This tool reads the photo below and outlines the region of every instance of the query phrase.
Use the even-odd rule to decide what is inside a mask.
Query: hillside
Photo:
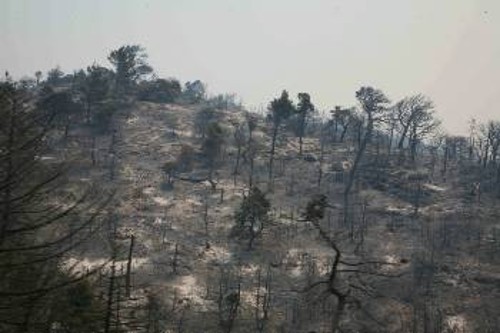
[[[124,303],[132,307],[154,298],[158,308],[157,321],[168,332],[221,332],[221,316],[228,315],[223,303],[236,289],[241,296],[233,328],[233,332],[256,332],[262,322],[266,332],[327,332],[336,309],[336,298],[318,282],[329,276],[334,251],[311,223],[304,221],[304,211],[309,200],[320,192],[327,196],[329,204],[321,224],[341,249],[344,263],[338,269],[337,288],[350,294],[340,324],[348,331],[377,332],[414,332],[421,329],[434,332],[488,332],[484,327],[494,327],[499,296],[500,266],[498,259],[498,209],[490,197],[483,197],[479,205],[470,194],[470,184],[463,182],[459,164],[452,164],[446,176],[437,173],[420,184],[421,199],[415,215],[414,188],[407,175],[415,168],[407,163],[399,164],[396,158],[375,164],[376,152],[370,149],[352,201],[352,225],[343,224],[342,197],[349,170],[341,171],[338,166],[354,159],[355,149],[352,141],[327,143],[321,153],[320,138],[313,136],[304,138],[304,155],[299,156],[297,139],[288,134],[277,147],[274,187],[267,183],[267,168],[270,140],[268,126],[261,119],[253,135],[258,145],[254,184],[264,191],[271,204],[270,218],[252,247],[234,231],[236,213],[248,191],[248,163],[242,161],[239,175],[232,177],[237,153],[233,143],[234,124],[245,122],[245,114],[239,110],[221,110],[218,122],[225,130],[225,144],[215,175],[215,191],[209,180],[202,149],[203,140],[195,129],[195,118],[203,106],[138,102],[115,115],[113,139],[108,135],[97,138],[97,165],[89,163],[89,153],[74,141],[81,152],[75,163],[80,170],[72,176],[75,181],[91,181],[115,189],[116,195],[109,210],[115,221],[122,253],[127,253],[130,235],[134,235],[132,270],[132,298]],[[162,168],[166,162],[175,160],[183,149],[193,154],[192,168],[176,171],[170,185]],[[115,173],[110,181],[110,139],[115,141]],[[117,267],[123,271],[127,261],[125,256],[117,261]],[[430,157],[424,155],[418,165],[425,169]],[[97,257],[87,259],[89,267],[103,261]],[[322,171],[322,181],[318,187],[319,167]]]

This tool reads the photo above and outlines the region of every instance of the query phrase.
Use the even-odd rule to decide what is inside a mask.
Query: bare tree
[[[469,158],[471,161],[476,150],[476,143],[478,132],[478,124],[476,119],[475,118],[471,118],[469,122]]]
[[[248,139],[246,145],[245,152],[243,158],[248,164],[249,173],[248,184],[249,189],[253,186],[254,168],[255,160],[257,152],[257,144],[253,136],[254,131],[257,129],[258,121],[258,117],[254,114],[247,112],[245,116],[248,127]]]
[[[268,323],[270,314],[272,298],[271,281],[271,270],[268,266],[266,272],[263,282],[262,270],[258,268],[257,277],[257,283],[255,315],[256,327],[256,331],[260,333],[265,332],[267,326],[265,325]]]
[[[495,167],[497,160],[500,144],[500,121],[489,121],[485,126],[483,130],[489,151],[489,155],[485,154],[490,157],[486,160],[489,160]]]
[[[302,221],[310,222],[318,232],[321,238],[334,252],[331,265],[325,278],[311,283],[302,292],[308,292],[318,287],[324,286],[323,292],[328,296],[333,296],[336,300],[336,306],[334,311],[331,316],[331,332],[335,333],[340,331],[341,320],[346,310],[346,306],[351,303],[358,307],[361,307],[361,302],[356,293],[363,295],[372,297],[376,295],[366,284],[362,277],[365,276],[398,277],[402,274],[388,274],[377,271],[377,267],[388,265],[398,266],[402,263],[391,263],[383,261],[360,259],[356,261],[343,259],[345,255],[341,249],[339,243],[332,234],[321,225],[321,221],[325,215],[325,210],[332,207],[328,204],[327,197],[323,195],[316,195],[307,204]]]
[[[205,107],[196,113],[194,121],[194,128],[197,134],[201,136],[204,140],[208,130],[210,124],[217,122],[220,118],[220,112],[214,108],[210,107]]]
[[[224,130],[219,124],[215,123],[211,123],[208,127],[207,131],[207,135],[203,144],[202,149],[205,156],[208,169],[208,180],[212,186],[212,190],[215,191],[217,183],[214,180],[214,173],[220,161],[223,144],[225,143]]]
[[[417,151],[417,145],[421,142],[430,134],[437,129],[440,124],[440,122],[435,119],[431,113],[425,112],[421,112],[415,119],[412,125],[409,139],[410,145],[410,152],[412,160],[414,162],[416,157]]]
[[[413,118],[417,115],[419,103],[425,103],[424,96],[420,95],[416,95],[411,97],[407,97],[397,103],[394,108],[396,110],[397,118],[401,127],[400,140],[399,138],[398,148],[402,150],[404,146],[404,144],[408,137],[409,131],[413,121]]]
[[[415,158],[417,145],[429,134],[439,126],[439,121],[436,120],[434,116],[433,103],[428,97],[420,94],[409,97],[407,97],[397,103],[395,107],[397,117],[400,127],[400,139],[397,147],[402,151],[406,140],[408,141],[410,149],[410,153],[413,161]]]
[[[341,134],[339,140],[340,142],[344,142],[345,137],[352,124],[354,123],[354,110],[351,108],[342,108],[338,106],[333,110],[331,112],[334,123],[335,128],[335,132],[337,132],[337,127],[340,125],[342,128]]]
[[[234,142],[236,146],[237,151],[236,152],[236,159],[234,168],[233,173],[233,182],[235,186],[236,184],[236,180],[238,173],[239,175],[240,162],[243,148],[244,148],[248,140],[247,137],[245,129],[245,124],[235,124],[233,138],[234,136]]]
[[[221,266],[219,278],[219,287],[217,303],[218,307],[218,313],[219,325],[223,333],[231,333],[239,311],[241,300],[241,275],[239,271],[236,273],[232,270]]]
[[[391,155],[393,146],[395,133],[398,128],[399,123],[398,114],[398,110],[397,106],[392,106],[389,110],[388,116],[386,117],[385,121],[389,134],[388,143],[387,147],[388,155]]]

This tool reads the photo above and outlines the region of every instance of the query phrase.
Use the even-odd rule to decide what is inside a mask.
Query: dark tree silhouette
[[[87,67],[86,73],[82,70],[76,74],[75,83],[75,89],[80,95],[82,101],[85,106],[86,123],[90,124],[99,112],[99,108],[109,95],[111,87],[112,74],[110,70],[97,64],[93,64],[92,66]]]
[[[0,88],[0,135],[0,225],[0,331],[33,332],[41,332],[51,325],[52,316],[46,314],[52,311],[58,295],[65,288],[85,279],[97,270],[82,271],[65,268],[64,260],[70,258],[79,258],[84,244],[100,230],[101,212],[108,200],[96,194],[90,201],[89,195],[94,189],[74,200],[76,193],[65,193],[64,173],[59,163],[43,163],[41,159],[46,152],[45,142],[52,128],[53,115],[35,111],[30,93],[16,87],[15,83],[1,83]]]
[[[43,76],[43,73],[40,71],[36,71],[35,73],[36,83],[37,87],[39,85]]]
[[[115,69],[116,86],[120,93],[126,93],[131,91],[131,90],[139,80],[153,71],[152,67],[147,64],[147,55],[144,48],[139,45],[126,45],[112,51],[109,55],[108,59]]]
[[[203,144],[202,149],[206,159],[208,170],[208,180],[213,188],[214,192],[216,188],[216,183],[214,180],[214,173],[220,160],[222,150],[222,146],[225,141],[223,128],[219,124],[215,123],[211,123],[208,127],[207,131],[207,135]]]
[[[42,88],[41,96],[37,104],[39,110],[54,117],[54,124],[59,127],[62,127],[64,134],[64,138],[67,138],[69,131],[71,125],[75,123],[82,110],[81,104],[76,101],[71,91],[67,90],[56,92],[49,86]]]
[[[200,80],[196,80],[192,82],[189,81],[185,83],[184,91],[184,95],[186,100],[191,103],[197,103],[203,100],[206,96],[206,85],[202,82]]]
[[[292,101],[289,98],[288,92],[284,89],[280,97],[273,100],[270,104],[268,108],[268,117],[272,124],[271,144],[269,164],[269,175],[268,180],[270,185],[272,185],[273,175],[273,167],[276,144],[276,141],[281,124],[287,119],[295,112],[295,108]]]
[[[248,239],[248,250],[252,249],[256,238],[260,236],[266,224],[270,221],[269,212],[271,207],[270,203],[260,189],[256,187],[252,187],[248,195],[243,200],[236,214],[236,231],[242,236]]]
[[[61,83],[64,76],[64,72],[61,70],[59,66],[56,67],[52,69],[47,72],[47,81],[46,79],[47,84],[52,85],[57,85]]]
[[[138,97],[140,100],[153,102],[160,103],[171,103],[177,100],[180,95],[181,95],[182,89],[180,84],[178,80],[172,79],[168,80],[164,79],[157,79],[152,81],[145,81],[140,83]]]
[[[334,124],[335,133],[336,133],[339,125],[343,128],[339,139],[340,142],[344,142],[345,137],[349,129],[354,122],[354,110],[350,109],[342,108],[340,106],[331,111]]]
[[[297,106],[296,112],[299,118],[299,155],[302,155],[303,141],[304,136],[307,123],[307,119],[315,109],[314,105],[312,104],[310,95],[307,93],[299,93],[298,96],[299,102]]]

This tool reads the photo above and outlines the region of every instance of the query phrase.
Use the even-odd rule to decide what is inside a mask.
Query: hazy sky
[[[481,119],[500,118],[500,0],[176,0],[0,0],[0,70],[7,69],[16,77],[33,74],[38,69],[45,71],[58,65],[67,73],[96,61],[107,66],[106,56],[110,50],[125,44],[141,44],[146,48],[152,65],[160,76],[172,76],[184,81],[198,79],[207,82],[211,92],[236,92],[248,106],[264,106],[285,87],[294,95],[302,91],[309,92],[318,108],[329,109],[336,105],[355,105],[354,92],[362,85],[372,85],[381,89],[394,101],[406,95],[421,92],[431,97],[447,129],[453,132],[466,132],[468,119],[473,116]]]

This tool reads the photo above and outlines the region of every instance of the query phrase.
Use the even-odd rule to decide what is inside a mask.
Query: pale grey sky
[[[449,131],[466,133],[468,119],[473,116],[483,119],[500,118],[500,0],[176,0],[0,0],[0,70],[7,69],[16,77],[33,73],[39,69],[45,71],[58,65],[67,73],[96,61],[107,66],[106,56],[110,50],[125,44],[138,43],[146,48],[150,56],[150,62],[160,76],[173,76],[183,81],[197,79],[207,82],[211,92],[236,92],[248,106],[264,106],[285,87],[294,95],[302,91],[309,92],[319,108],[328,109],[336,105],[355,105],[354,92],[362,85],[372,85],[382,89],[394,101],[407,95],[422,92],[434,100],[438,113]]]

